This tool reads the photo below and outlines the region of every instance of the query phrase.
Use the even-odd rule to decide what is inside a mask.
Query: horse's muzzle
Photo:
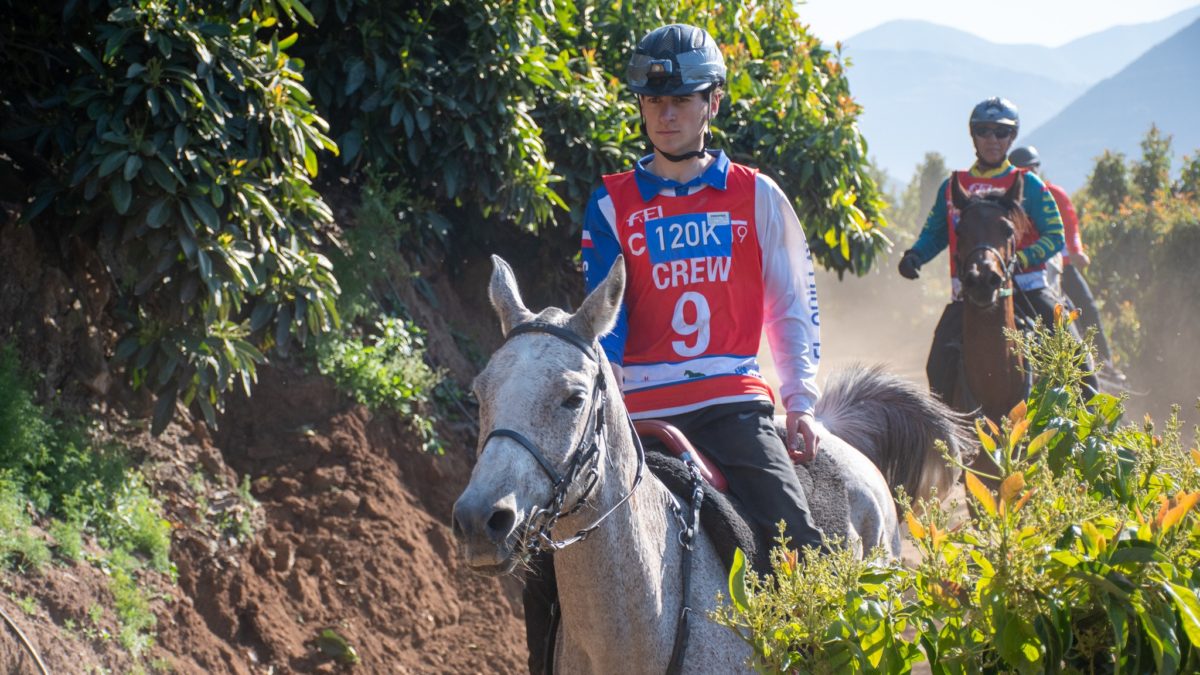
[[[475,571],[490,575],[504,574],[512,570],[516,563],[515,539],[518,521],[515,506],[515,498],[509,495],[496,502],[478,499],[468,491],[461,496],[453,507],[452,526],[453,533],[465,562]]]

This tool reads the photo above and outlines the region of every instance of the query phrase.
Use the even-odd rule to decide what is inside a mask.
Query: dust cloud
[[[892,255],[881,261],[875,270],[860,278],[848,274],[840,281],[835,273],[819,270],[816,275],[820,306],[821,358],[817,384],[823,385],[829,377],[854,363],[884,364],[889,371],[922,386],[926,386],[925,365],[935,326],[950,295],[948,264],[944,255],[924,266],[918,280],[905,280],[895,271],[901,251],[894,251]],[[769,347],[764,339],[759,359],[765,376],[777,391],[780,382],[771,359]]]
[[[890,372],[926,387],[925,365],[935,326],[950,295],[948,257],[942,254],[922,268],[919,280],[902,279],[895,269],[901,252],[898,248],[865,277],[845,276],[840,282],[836,274],[819,270],[817,275],[821,328],[821,360],[817,383],[823,386],[829,377],[853,363],[884,364]],[[1184,443],[1190,442],[1195,434],[1194,426],[1200,419],[1196,404],[1200,389],[1200,366],[1197,359],[1200,336],[1195,335],[1194,322],[1181,318],[1177,325],[1162,325],[1156,335],[1167,353],[1176,355],[1175,359],[1146,364],[1127,373],[1125,422],[1140,424],[1147,413],[1161,431],[1174,405],[1179,403]],[[758,356],[766,380],[778,391],[779,381],[765,336]]]

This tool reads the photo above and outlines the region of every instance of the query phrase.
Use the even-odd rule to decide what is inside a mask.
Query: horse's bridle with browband
[[[1001,251],[991,244],[979,244],[964,256],[956,260],[958,281],[965,285],[965,275],[969,264],[979,252],[985,254],[980,259],[986,258],[989,254],[995,257],[999,262],[1004,275],[997,299],[1001,299],[1012,296],[1015,283],[1014,278],[1017,265],[1017,260],[1015,256],[1009,261]],[[1004,210],[1007,215],[1010,211],[1002,206],[990,201],[981,200],[968,203],[965,208],[960,211],[959,222],[961,222],[962,214],[974,206],[981,205],[993,206]],[[977,306],[986,308],[994,305],[995,301],[985,304],[980,304],[968,295],[967,299]],[[1015,233],[1009,236],[1008,244],[1011,245],[1016,236]]]
[[[553,492],[549,501],[530,516],[525,533],[534,533],[533,541],[526,545],[536,550],[555,551],[587,538],[603,521],[632,496],[642,480],[645,464],[644,450],[630,420],[629,424],[638,453],[638,467],[634,481],[628,492],[614,505],[590,525],[563,540],[554,540],[552,530],[558,519],[573,514],[585,505],[598,480],[598,465],[606,428],[604,410],[607,394],[602,362],[598,357],[594,346],[569,329],[542,321],[530,321],[516,326],[507,334],[506,341],[521,334],[540,333],[554,336],[576,347],[597,365],[597,373],[592,387],[591,404],[584,433],[570,455],[564,472],[560,474],[535,443],[519,432],[503,428],[493,429],[485,439],[484,445],[494,437],[504,437],[514,440],[528,451],[541,467],[553,484]],[[579,497],[569,509],[564,510],[564,504],[573,485],[582,474],[588,482]]]

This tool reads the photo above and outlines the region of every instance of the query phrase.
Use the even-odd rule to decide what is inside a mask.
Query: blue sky
[[[802,19],[808,23],[819,38],[827,42],[843,40],[855,34],[894,19],[917,19],[954,27],[999,43],[1031,43],[1054,47],[1078,38],[1116,25],[1152,22],[1198,4],[1197,0],[998,0],[988,2],[973,0],[806,0],[799,8]]]

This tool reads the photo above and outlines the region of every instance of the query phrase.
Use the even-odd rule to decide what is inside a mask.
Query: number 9
[[[697,334],[696,342],[689,347],[685,340],[676,340],[672,342],[672,347],[677,354],[684,357],[694,357],[706,351],[710,341],[710,308],[704,295],[693,291],[689,291],[682,294],[675,307],[672,322],[672,327],[679,336],[684,337]],[[690,324],[685,318],[685,308],[689,303],[695,306],[696,320]]]

